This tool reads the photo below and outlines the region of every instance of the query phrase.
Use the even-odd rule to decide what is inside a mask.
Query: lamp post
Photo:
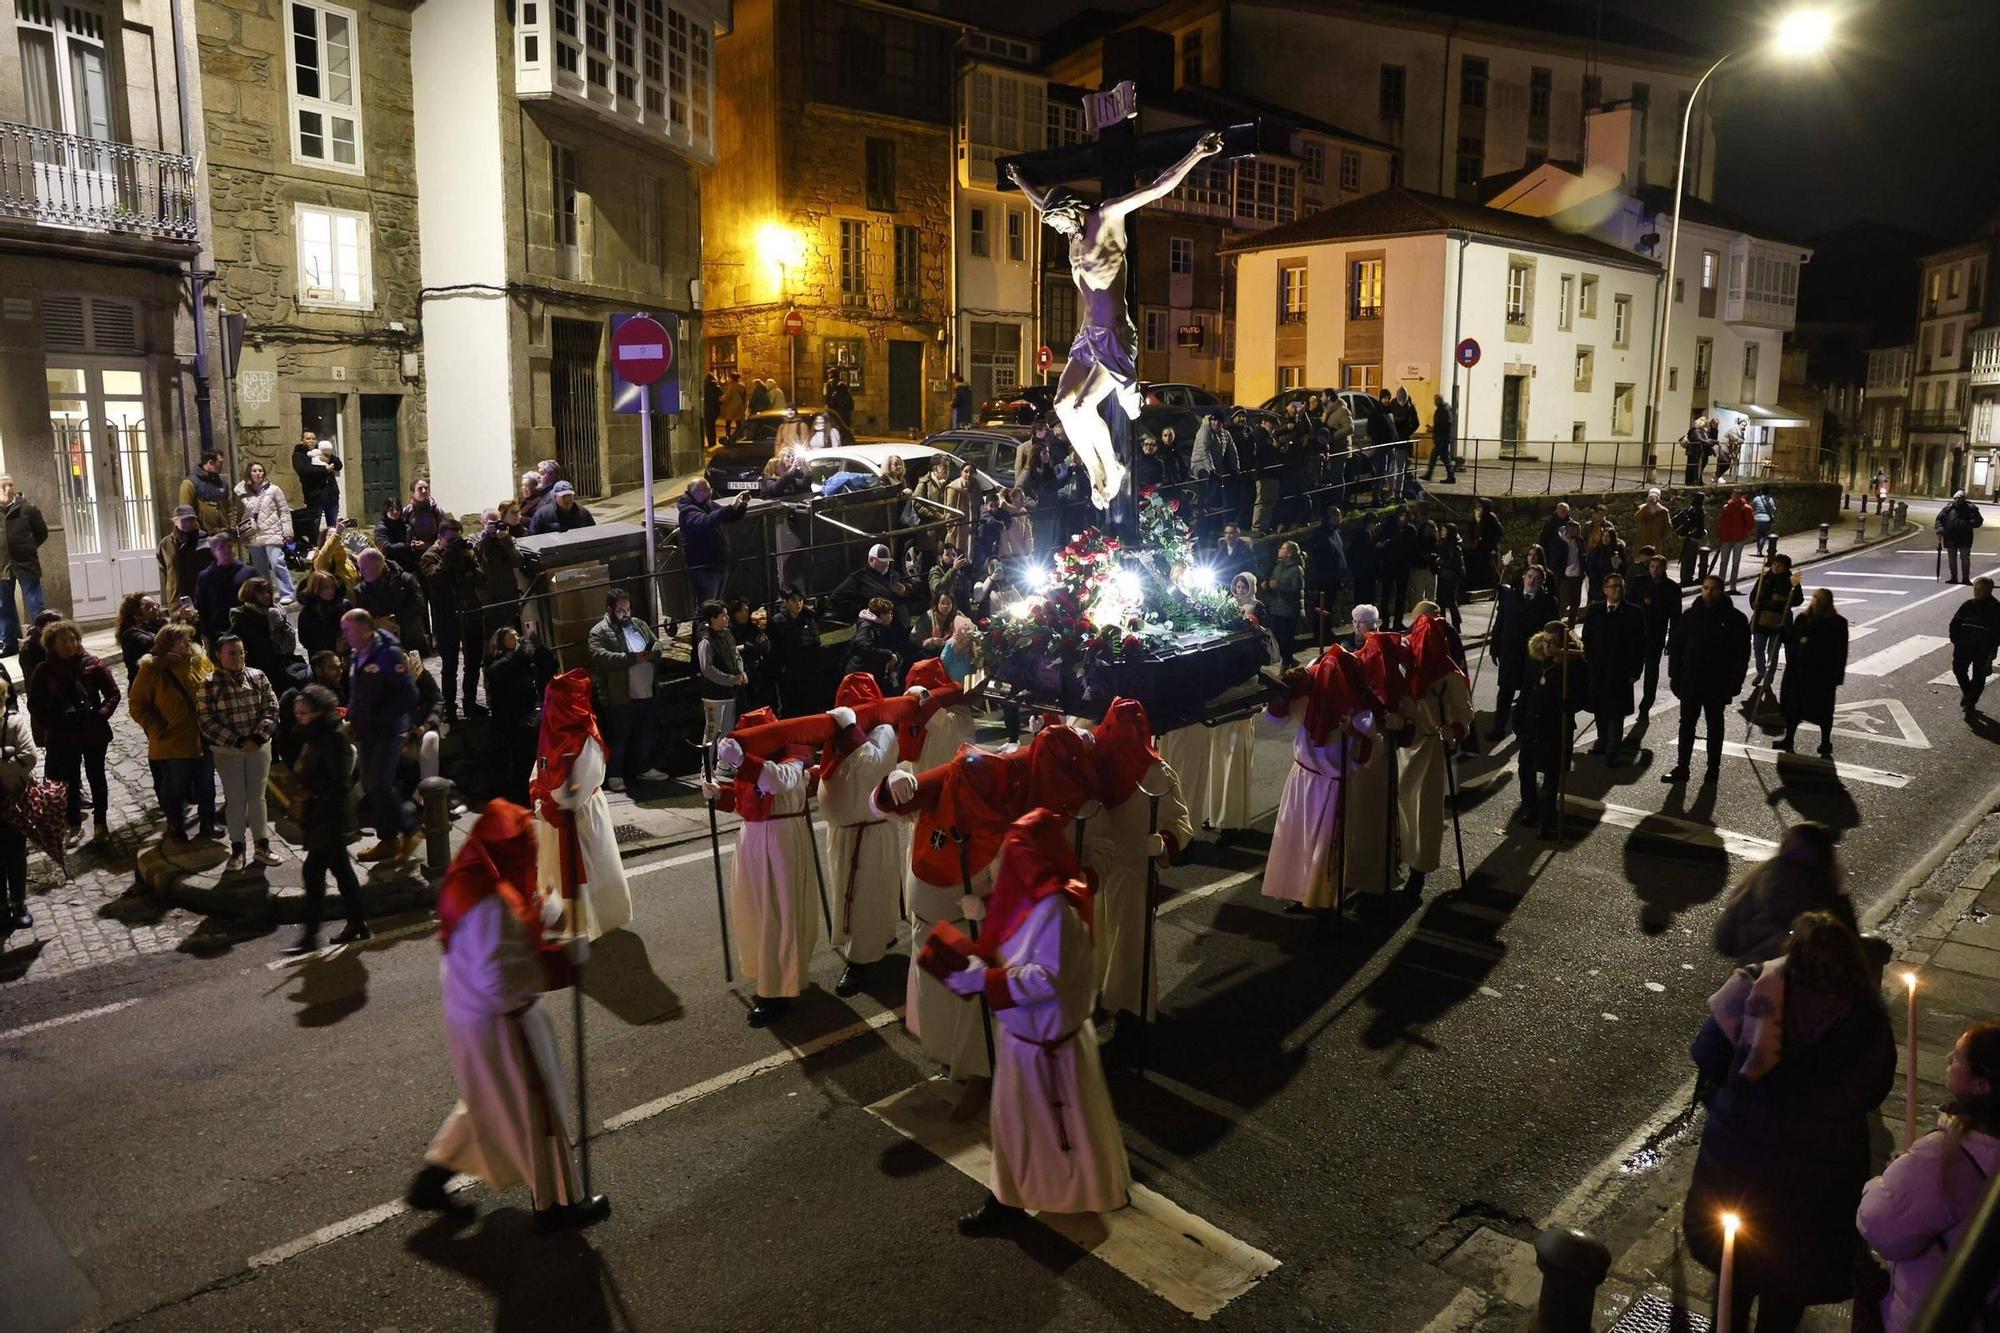
[[[1691,94],[1683,111],[1666,273],[1661,304],[1659,353],[1654,362],[1649,409],[1648,450],[1653,452],[1658,442],[1662,391],[1670,349],[1669,338],[1674,297],[1673,285],[1677,264],[1688,145],[1694,112],[1703,88],[1722,66],[1740,53],[1736,49],[1725,53],[1707,68]],[[1772,31],[1771,46],[1776,53],[1787,58],[1804,58],[1824,50],[1832,36],[1833,22],[1830,12],[1818,9],[1800,9],[1787,14]]]

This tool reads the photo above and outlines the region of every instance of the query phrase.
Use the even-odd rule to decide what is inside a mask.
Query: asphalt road
[[[1173,1328],[1189,1318],[1125,1273],[1038,1225],[1013,1238],[966,1242],[949,1225],[983,1188],[900,1135],[867,1108],[933,1075],[888,1011],[902,999],[901,962],[851,1003],[831,996],[838,961],[822,948],[811,991],[776,1030],[746,1027],[747,994],[722,986],[707,852],[696,845],[634,862],[635,927],[601,941],[586,990],[591,1095],[596,1183],[614,1196],[614,1218],[586,1234],[534,1234],[523,1193],[484,1199],[480,1224],[462,1232],[367,1211],[397,1199],[454,1094],[438,1017],[435,947],[422,929],[299,965],[278,957],[287,936],[203,936],[201,949],[108,967],[9,994],[0,1021],[0,1323],[10,1330],[127,1325],[148,1329],[383,1328]],[[1581,756],[1571,781],[1579,805],[1560,849],[1515,830],[1511,753],[1466,761],[1462,828],[1471,883],[1441,871],[1421,904],[1400,902],[1324,945],[1257,894],[1261,836],[1224,849],[1205,842],[1164,880],[1181,900],[1160,919],[1164,1019],[1148,1081],[1114,1074],[1113,1092],[1138,1180],[1283,1265],[1213,1317],[1216,1328],[1419,1329],[1459,1286],[1431,1262],[1480,1224],[1532,1225],[1683,1081],[1686,1044],[1726,966],[1707,946],[1718,897],[1745,860],[1802,815],[1844,826],[1851,888],[1865,905],[1938,840],[1992,782],[1999,728],[1973,732],[1959,715],[1941,638],[1962,591],[1933,584],[1928,534],[1810,569],[1805,583],[1837,590],[1856,632],[1836,757],[1855,769],[1731,753],[1718,787],[1678,799],[1657,777],[1671,761],[1673,711],[1656,711],[1641,762],[1612,772]],[[1257,806],[1274,806],[1286,753],[1276,740],[1261,748]],[[1736,712],[1730,739],[1762,752],[1771,736]],[[1975,573],[2000,567],[2000,528],[1987,529]],[[551,996],[568,1044],[571,996]]]

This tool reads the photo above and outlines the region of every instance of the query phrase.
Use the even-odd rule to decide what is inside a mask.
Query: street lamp
[[[1740,54],[1740,49],[1726,52],[1707,69],[1695,86],[1684,107],[1677,165],[1667,267],[1662,291],[1659,348],[1654,363],[1650,407],[1649,453],[1658,443],[1662,391],[1666,363],[1670,353],[1669,338],[1673,305],[1673,284],[1677,262],[1688,145],[1694,112],[1702,89],[1724,64]],[[1790,61],[1806,58],[1823,53],[1831,43],[1836,22],[1830,9],[1802,8],[1788,12],[1772,27],[1768,43],[1773,54]]]

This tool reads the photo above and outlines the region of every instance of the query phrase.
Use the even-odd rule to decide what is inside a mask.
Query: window
[[[1009,208],[1007,214],[1007,256],[1010,261],[1023,263],[1026,259],[1026,242],[1027,222],[1024,210]]]
[[[1588,430],[1586,422],[1576,421],[1572,423],[1570,440],[1572,443],[1581,444],[1586,442]]]
[[[1947,299],[1957,299],[1961,293],[1962,269],[1954,264],[1947,272],[1947,288],[1946,293]]]
[[[1984,273],[1982,261],[1974,260],[1969,267],[1967,304],[1969,309],[1983,309],[1983,287]]]
[[[1669,366],[1667,374],[1667,388],[1670,392],[1677,391],[1678,385],[1678,366]]]
[[[620,116],[640,121],[676,140],[706,149],[711,142],[711,34],[702,21],[659,0],[523,0],[519,19],[524,28],[536,27],[541,3],[549,7],[557,84],[598,104],[611,104]],[[538,31],[523,34],[522,58],[530,65],[539,62]]]
[[[1933,328],[1927,327],[1921,333],[1918,347],[1917,368],[1919,372],[1926,372],[1930,370],[1932,362]]]
[[[20,54],[25,78],[26,112],[29,123],[44,129],[100,140],[114,139],[114,100],[119,85],[109,74],[105,46],[105,16],[100,10],[81,3],[53,6],[45,0],[26,0],[16,7]]]
[[[1601,75],[1587,74],[1582,79],[1582,104],[1585,112],[1599,108],[1603,103]]]
[[[894,211],[896,206],[895,168],[896,148],[894,140],[872,137],[865,138],[865,181],[867,208],[876,211]]]
[[[950,78],[959,31],[898,13],[886,7],[818,3],[804,8],[810,19],[810,29],[804,33],[805,100],[830,102],[852,109],[943,125],[953,120],[954,81]]]
[[[1304,386],[1304,367],[1300,365],[1280,365],[1277,369],[1279,390],[1286,390],[1300,388]]]
[[[1170,317],[1167,311],[1151,308],[1143,310],[1144,338],[1144,350],[1150,352],[1168,351],[1172,345],[1172,333]]]
[[[1187,175],[1173,197],[1192,207],[1226,216],[1232,208],[1235,175],[1233,166],[1229,163],[1212,161],[1199,164]]]
[[[1381,387],[1381,368],[1379,363],[1351,362],[1342,365],[1343,388],[1378,395]]]
[[[976,321],[971,324],[968,372],[968,380],[976,402],[1012,388],[1019,383],[1021,327],[1015,323]]]
[[[1630,330],[1632,311],[1632,302],[1630,297],[1625,295],[1614,296],[1613,307],[1613,347],[1626,350],[1630,345]]]
[[[1296,216],[1297,170],[1292,166],[1267,160],[1252,159],[1237,162],[1235,177],[1236,196],[1234,212],[1237,218],[1261,222],[1289,222]]]
[[[1575,281],[1574,274],[1562,274],[1559,279],[1557,316],[1559,329],[1567,331],[1572,327],[1572,315]]]
[[[1083,142],[1085,134],[1081,107],[1051,98],[1046,103],[1047,132],[1046,147],[1059,147],[1077,144]]]
[[[1598,277],[1586,275],[1581,278],[1580,289],[1579,313],[1582,318],[1593,319],[1597,317],[1597,305]]]
[[[1325,145],[1317,140],[1309,140],[1303,143],[1301,153],[1301,179],[1305,184],[1319,184],[1324,181],[1325,169]]]
[[[1531,122],[1531,137],[1535,137],[1534,128],[1538,125],[1541,139],[1545,141],[1552,100],[1552,72],[1549,68],[1537,67],[1531,69],[1528,112]]]
[[[921,231],[915,225],[897,225],[894,234],[894,297],[896,310],[900,313],[914,313],[919,309],[921,292]]]
[[[1357,152],[1343,150],[1340,156],[1340,188],[1344,191],[1356,191],[1360,190],[1361,159]]]
[[[1377,258],[1352,261],[1350,268],[1350,318],[1357,320],[1380,320],[1383,314],[1383,285],[1384,259]]]
[[[988,228],[987,208],[976,206],[970,209],[968,231],[971,256],[984,258],[990,256],[990,238]]]
[[[1203,34],[1198,28],[1182,35],[1180,46],[1181,85],[1200,85],[1203,81]]]
[[[1279,271],[1279,318],[1281,323],[1302,323],[1307,318],[1307,269],[1304,262],[1281,264]]]
[[[294,161],[359,172],[362,166],[355,17],[350,10],[319,3],[295,3],[289,6],[292,60],[288,63]]]
[[[1614,388],[1610,431],[1613,436],[1630,436],[1633,432],[1635,400],[1635,386],[1631,384],[1616,384]]]
[[[843,338],[827,337],[822,340],[824,359],[824,380],[838,377],[850,391],[861,395],[865,390],[865,340],[860,338]]]
[[[1940,326],[1940,333],[1938,354],[1940,361],[1955,357],[1957,348],[1956,340],[1957,330],[1957,324],[1948,323]]]
[[[709,336],[706,340],[709,369],[725,374],[738,369],[738,344],[736,335]]]
[[[1594,349],[1587,346],[1580,346],[1575,349],[1573,365],[1573,387],[1576,392],[1587,392],[1591,389],[1594,372]]]
[[[1754,398],[1759,367],[1761,346],[1756,341],[1745,344],[1743,366],[1744,396]]]
[[[1532,278],[1532,270],[1527,264],[1509,264],[1507,276],[1505,317],[1508,325],[1525,326],[1528,322],[1529,289]]]
[[[1461,71],[1460,105],[1467,108],[1482,108],[1486,107],[1488,70],[1488,63],[1485,58],[1466,56],[1462,58]]]
[[[866,265],[866,223],[856,219],[840,219],[839,224],[839,282],[842,304],[848,306],[864,306],[868,301],[865,269]]]
[[[1676,277],[1673,282],[1672,300],[1676,304],[1684,304],[1684,279]]]
[[[1484,174],[1484,143],[1482,135],[1459,135],[1457,142],[1457,152],[1455,182],[1460,188],[1476,186]]]
[[[298,203],[293,214],[297,248],[298,300],[302,306],[367,310],[373,306],[370,246],[370,219],[368,213],[329,209]]]
[[[1194,266],[1194,248],[1192,238],[1175,236],[1169,238],[1169,268],[1171,274],[1192,274]]]
[[[1708,338],[1698,338],[1696,343],[1693,388],[1698,391],[1706,391],[1710,388],[1711,370],[1713,355],[1713,340]]]
[[[1378,103],[1380,116],[1384,119],[1400,121],[1404,118],[1406,105],[1406,68],[1401,65],[1383,64],[1380,68]]]
[[[571,280],[582,280],[584,276],[581,245],[581,218],[586,199],[580,188],[577,156],[574,148],[551,141],[551,184],[553,215],[553,237],[560,275]]]

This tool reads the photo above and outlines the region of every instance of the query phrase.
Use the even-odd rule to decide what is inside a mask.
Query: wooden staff
[[[982,986],[978,999],[989,1064],[989,1077],[996,1069],[995,1047],[989,1006]],[[969,865],[969,840],[954,829],[953,836],[959,846],[963,894],[968,899],[973,898]],[[976,943],[979,937],[979,923],[968,914],[966,918],[970,938]]]
[[[720,858],[718,824],[714,800],[707,799],[708,827],[720,934],[724,955],[725,985],[733,984],[733,959]],[[713,746],[704,742],[702,750],[704,781],[713,786]]]
[[[1150,1026],[1154,1016],[1150,1001],[1152,981],[1158,862],[1149,850],[1147,857],[1141,986],[1139,1009],[1141,1038],[1135,1062],[1135,1071],[1142,1079],[1145,1073],[1150,1043]],[[1155,793],[1142,788],[1149,800],[1148,846],[1158,831],[1158,812],[1162,793]]]

